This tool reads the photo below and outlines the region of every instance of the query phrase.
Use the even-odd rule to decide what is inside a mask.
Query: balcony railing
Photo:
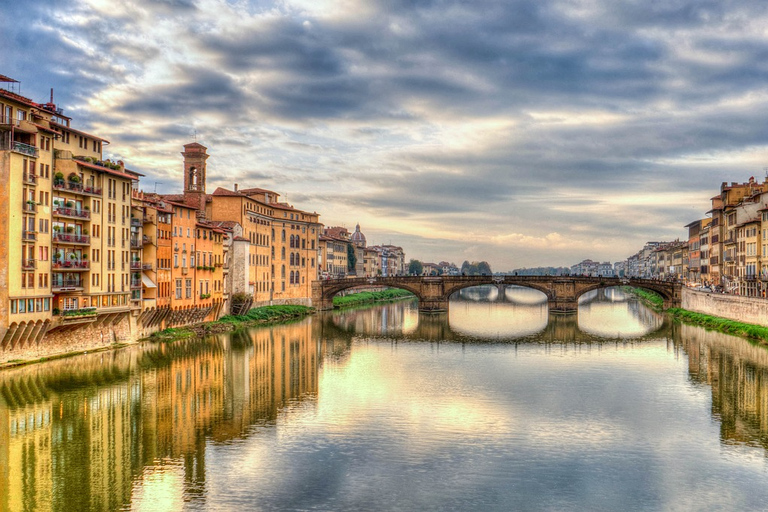
[[[141,288],[142,284],[142,281],[140,280],[132,279],[130,284],[131,288]]]
[[[32,231],[23,231],[22,234],[22,241],[25,242],[35,242],[37,233]]]
[[[74,208],[70,207],[58,206],[54,206],[53,211],[53,215],[57,216],[61,216],[89,220],[91,217],[91,212],[87,210],[81,210]]]
[[[52,265],[52,270],[57,271],[70,271],[87,270],[90,268],[89,261],[85,260],[67,260],[63,261],[54,261]]]
[[[142,239],[142,243],[145,244],[151,244],[153,243],[152,238],[146,235],[143,235]]]
[[[36,260],[34,259],[24,259],[26,260],[22,260],[22,270],[32,270],[36,268]]]
[[[26,184],[32,185],[36,185],[37,183],[37,176],[31,173],[25,172],[23,174],[23,182]]]
[[[71,233],[62,233],[54,233],[53,237],[53,241],[61,243],[82,244],[86,245],[90,243],[90,236],[86,235],[77,234]]]
[[[23,211],[29,213],[34,213],[36,212],[36,208],[37,204],[32,201],[28,201],[24,203],[23,204]]]
[[[145,263],[141,265],[143,271],[152,271],[153,269],[153,265],[150,263]]]
[[[133,237],[130,241],[131,248],[135,248],[138,249],[142,247],[142,241],[138,239],[134,238]]]
[[[0,115],[0,125],[5,125],[18,127],[20,122],[16,119],[10,116]]]
[[[38,149],[34,146],[20,142],[14,141],[9,144],[11,145],[4,144],[2,149],[7,150],[18,153],[28,156],[36,158],[40,155],[39,154]]]
[[[140,270],[142,267],[142,263],[139,261],[132,261],[130,266],[131,270]]]
[[[52,289],[77,288],[83,288],[83,280],[79,279],[52,279]]]
[[[102,189],[89,184],[84,184],[77,182],[66,181],[61,179],[53,181],[53,186],[54,189],[83,194],[98,196],[102,196]]]
[[[131,226],[137,227],[141,227],[143,224],[143,223],[142,219],[138,218],[132,217],[130,223]]]

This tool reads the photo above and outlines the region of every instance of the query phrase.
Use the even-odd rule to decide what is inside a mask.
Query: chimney
[[[238,190],[238,185],[236,182],[234,185],[234,191],[237,192]]]

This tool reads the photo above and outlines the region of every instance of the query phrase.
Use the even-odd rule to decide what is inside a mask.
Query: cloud
[[[111,140],[106,156],[118,155],[168,192],[180,189],[180,147],[195,137],[210,148],[208,184],[259,186],[279,191],[298,207],[320,212],[327,225],[361,222],[363,228],[404,246],[409,256],[427,260],[494,259],[495,267],[571,263],[583,257],[617,260],[628,256],[647,240],[686,236],[683,226],[708,210],[707,202],[722,181],[743,181],[764,166],[768,67],[768,46],[763,35],[768,9],[762,2],[675,0],[659,3],[588,0],[379,1],[341,0],[308,1],[140,0],[128,3],[84,1],[9,3],[0,22],[0,43],[10,49],[2,73],[22,80],[22,93],[42,102],[55,88],[55,99],[77,126]]]

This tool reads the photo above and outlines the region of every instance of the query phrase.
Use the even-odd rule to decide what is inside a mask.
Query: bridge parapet
[[[419,310],[425,312],[447,311],[450,297],[453,293],[468,287],[484,285],[495,285],[501,288],[510,285],[522,286],[538,290],[546,295],[550,311],[568,313],[575,312],[578,308],[579,296],[596,289],[625,285],[651,290],[662,296],[665,308],[681,305],[681,283],[646,279],[627,279],[572,276],[508,276],[404,276],[365,278],[335,279],[315,281],[312,285],[312,302],[314,307],[321,310],[333,308],[333,297],[341,291],[356,287],[377,286],[404,289],[414,293],[419,300]]]

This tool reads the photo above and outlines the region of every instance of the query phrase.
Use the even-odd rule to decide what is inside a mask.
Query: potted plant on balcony
[[[88,205],[84,205],[83,208],[84,211],[90,211],[90,209]]]
[[[64,176],[62,172],[56,172],[54,175],[54,185],[63,185],[64,183]]]
[[[88,235],[89,233],[88,229],[83,229],[82,232],[83,235]]]
[[[66,228],[66,232],[69,233],[74,233],[74,229],[76,229],[72,226],[67,226]]]
[[[80,181],[81,181],[79,176],[73,174],[69,176],[69,181],[72,183],[80,183]]]
[[[75,204],[71,201],[66,201],[66,203],[65,203],[67,208],[72,208],[74,205]]]

